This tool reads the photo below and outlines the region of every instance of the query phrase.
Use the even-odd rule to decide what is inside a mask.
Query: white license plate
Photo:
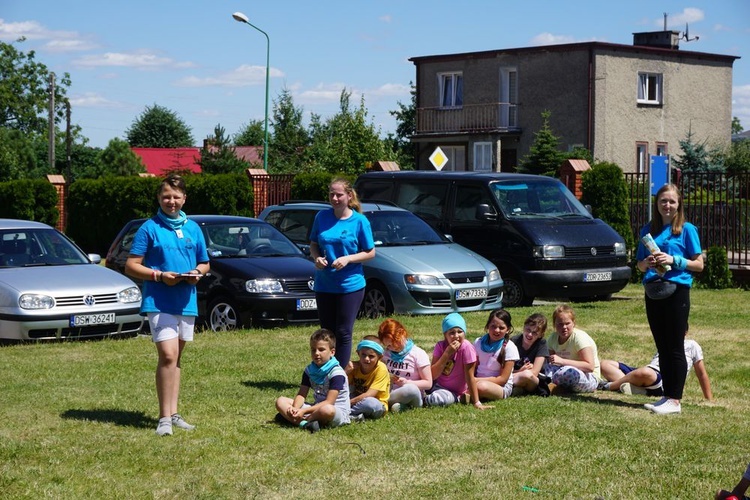
[[[316,299],[297,299],[297,311],[308,310],[316,310],[317,306]]]
[[[70,317],[70,327],[79,327],[96,325],[109,324],[115,323],[115,313],[104,313],[100,314],[76,315]]]
[[[486,288],[474,288],[472,289],[467,289],[457,290],[455,296],[457,301],[458,300],[476,298],[486,298],[488,293]]]
[[[584,278],[584,282],[592,282],[611,281],[612,277],[612,272],[595,272],[593,273],[585,273]]]

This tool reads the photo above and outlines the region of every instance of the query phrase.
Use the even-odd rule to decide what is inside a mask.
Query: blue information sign
[[[650,158],[650,167],[649,171],[651,191],[651,195],[655,196],[659,189],[665,184],[669,183],[669,156],[658,156],[652,155]]]

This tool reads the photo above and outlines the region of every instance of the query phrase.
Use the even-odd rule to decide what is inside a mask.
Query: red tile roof
[[[148,173],[158,176],[163,176],[172,171],[189,171],[193,173],[201,173],[201,168],[198,162],[200,158],[200,148],[194,147],[186,148],[132,148],[132,151],[141,157]]]

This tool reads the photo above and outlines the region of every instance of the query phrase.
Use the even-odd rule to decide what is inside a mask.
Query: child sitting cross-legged
[[[378,330],[378,337],[386,348],[383,360],[390,374],[391,386],[389,401],[389,411],[395,413],[408,408],[417,408],[423,406],[423,394],[432,387],[433,380],[430,365],[430,358],[424,350],[414,344],[406,329],[398,320],[388,318],[382,322]]]
[[[358,344],[356,349],[359,359],[352,363],[352,368],[348,374],[350,389],[351,420],[362,421],[366,418],[377,419],[383,416],[387,410],[390,383],[388,370],[382,360],[384,349],[378,338],[372,335],[368,335]]]
[[[310,339],[310,348],[312,361],[304,370],[300,387],[295,399],[280,397],[276,400],[277,420],[289,422],[311,432],[317,432],[321,426],[335,427],[350,423],[350,407],[347,375],[334,356],[336,341],[333,333],[325,329],[319,329],[313,333]],[[312,405],[305,402],[310,388],[312,388],[314,401]]]

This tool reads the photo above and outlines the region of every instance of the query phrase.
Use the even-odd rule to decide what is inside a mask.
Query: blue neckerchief
[[[184,211],[180,211],[177,218],[172,218],[166,215],[160,208],[157,213],[157,215],[161,221],[162,221],[169,227],[174,230],[178,230],[182,228],[187,221],[187,217]]]
[[[412,339],[407,339],[404,348],[400,352],[396,352],[389,349],[390,359],[395,362],[401,363],[409,353],[413,347],[414,343]]]
[[[489,334],[485,334],[485,335],[481,337],[480,346],[482,351],[488,353],[495,353],[501,349],[505,339],[504,338],[494,342],[490,342],[490,338]]]
[[[340,366],[338,360],[334,357],[328,360],[323,366],[319,367],[314,363],[310,363],[306,369],[308,375],[312,381],[316,384],[320,385],[324,383],[326,379],[329,374],[336,366]]]

